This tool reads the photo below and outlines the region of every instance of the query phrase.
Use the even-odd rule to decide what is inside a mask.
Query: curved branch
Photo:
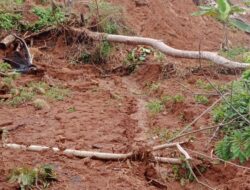
[[[145,45],[150,46],[158,50],[167,55],[183,58],[198,59],[202,59],[212,61],[212,62],[225,67],[232,68],[240,68],[242,69],[250,67],[250,63],[242,63],[234,61],[229,60],[221,56],[214,52],[204,51],[193,51],[181,50],[173,48],[169,46],[163,42],[162,41],[150,38],[142,37],[129,36],[119,35],[107,34],[105,33],[93,32],[85,28],[80,28],[82,29],[71,27],[68,30],[79,35],[83,35],[88,37],[96,41],[99,41],[106,40],[110,42],[121,43],[135,45]]]

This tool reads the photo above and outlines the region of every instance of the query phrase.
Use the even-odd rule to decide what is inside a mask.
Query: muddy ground
[[[70,96],[63,101],[49,101],[50,108],[45,110],[36,110],[30,102],[15,108],[7,106],[0,106],[0,125],[8,121],[12,124],[6,127],[22,126],[9,134],[8,142],[28,145],[35,144],[82,150],[88,150],[119,153],[125,153],[146,145],[156,145],[165,141],[155,131],[167,130],[173,132],[180,129],[193,120],[216,100],[219,96],[210,96],[208,105],[196,104],[193,93],[208,93],[196,85],[197,80],[209,80],[216,84],[225,84],[239,77],[239,72],[228,73],[223,71],[214,64],[204,61],[182,59],[167,57],[163,64],[150,58],[134,72],[127,76],[112,73],[104,77],[97,65],[72,65],[66,58],[71,47],[67,46],[63,37],[58,36],[51,41],[52,45],[48,50],[36,50],[44,39],[35,39],[35,64],[45,69],[45,76],[23,75],[18,82],[21,86],[33,81],[45,81],[49,83],[62,85],[70,89]],[[133,162],[120,162],[102,161],[72,157],[46,152],[41,153],[17,151],[0,148],[0,190],[15,189],[15,184],[9,184],[6,179],[11,168],[22,166],[36,166],[42,163],[52,163],[55,167],[58,180],[48,189],[168,189],[207,189],[195,182],[188,182],[183,185],[171,176],[172,165],[159,165],[155,166],[160,174],[152,176],[160,180],[164,179],[167,187],[158,187],[146,180],[145,176],[150,167],[147,163]],[[126,21],[136,34],[160,39],[176,48],[192,50],[198,50],[200,45],[202,50],[218,51],[222,37],[222,25],[214,20],[206,17],[193,17],[189,14],[198,9],[191,0],[172,0],[168,1],[160,0],[145,0],[146,4],[139,6],[132,0],[112,0],[111,2],[124,7]],[[212,187],[225,190],[246,190],[250,188],[250,172],[227,164],[215,162],[210,163],[206,162],[206,172],[198,177]],[[193,141],[186,146],[186,148],[204,153],[209,156],[214,147],[214,142],[207,144],[213,133],[212,131],[207,131],[193,135]],[[183,102],[175,104],[167,104],[162,112],[152,115],[147,108],[147,102],[166,95],[173,96],[179,94],[186,98]],[[231,31],[230,36],[231,44],[249,46],[250,42],[249,33],[248,35],[238,31]],[[211,115],[208,113],[195,124],[193,130],[213,125]],[[106,67],[113,67],[121,65],[121,62],[113,63]],[[155,89],[149,88],[149,84],[155,84],[160,85]],[[175,151],[160,154],[175,155]],[[0,52],[0,58],[4,57],[4,52]],[[72,107],[76,109],[72,112],[68,111]],[[249,162],[244,165],[250,166]],[[189,151],[192,156],[197,157]]]

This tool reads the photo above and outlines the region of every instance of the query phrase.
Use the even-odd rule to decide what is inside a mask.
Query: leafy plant
[[[36,31],[40,30],[45,27],[55,25],[64,22],[65,18],[64,13],[60,10],[62,9],[57,8],[55,11],[50,8],[35,7],[34,9],[33,7],[33,13],[35,14],[39,17],[39,21],[38,21],[28,28],[31,28],[31,30]]]
[[[209,90],[213,89],[213,86],[207,82],[204,81],[200,79],[199,78],[196,82],[196,86],[202,89]]]
[[[226,101],[223,102],[217,107],[213,110],[213,115],[215,122],[220,123],[227,123],[223,127],[225,135],[224,139],[217,144],[216,148],[216,152],[218,156],[226,160],[231,159],[238,159],[243,162],[249,159],[250,152],[250,148],[249,144],[250,140],[250,126],[249,122],[250,118],[250,70],[246,70],[242,75],[242,79],[233,83],[231,96],[226,98]],[[240,112],[241,116],[238,116]]]
[[[223,46],[224,48],[222,49],[227,49],[228,47],[228,25],[232,24],[233,25],[239,29],[245,31],[250,31],[250,26],[247,24],[235,19],[229,17],[235,13],[239,13],[238,14],[245,12],[243,11],[245,10],[237,6],[233,6],[229,4],[228,0],[217,0],[216,2],[216,6],[199,6],[199,11],[192,14],[194,16],[198,16],[205,15],[214,17],[223,23],[224,39]]]
[[[195,97],[195,101],[200,104],[207,105],[209,101],[207,97],[202,95],[196,95]]]
[[[224,139],[217,144],[216,149],[216,154],[221,158],[225,160],[235,159],[239,159],[241,163],[245,162],[246,161],[250,158],[250,127],[247,128],[242,130],[237,130],[233,132],[233,133],[229,135],[224,137]]]
[[[232,60],[245,62],[249,62],[250,64],[250,57],[249,59],[250,55],[249,57],[250,53],[250,50],[248,48],[240,47],[234,47],[236,48],[231,48],[227,50],[223,50],[219,53],[222,55]]]
[[[55,173],[52,165],[42,165],[42,166],[35,168],[28,168],[24,167],[13,169],[9,177],[9,182],[12,183],[18,183],[21,190],[27,190],[32,188],[35,187],[39,189],[42,188],[47,188],[52,182],[56,180],[56,175]]]
[[[144,46],[141,46],[133,49],[131,49],[133,50],[129,52],[127,56],[126,61],[130,62],[134,62],[134,63],[138,62],[142,62],[146,61],[148,55],[152,53],[151,49],[143,47]]]
[[[172,97],[173,103],[179,103],[184,102],[185,99],[184,96],[178,94]]]
[[[0,72],[1,72],[5,73],[11,69],[11,66],[7,63],[0,63]]]
[[[79,61],[87,64],[90,63],[100,64],[101,63],[106,63],[110,56],[112,52],[113,48],[112,44],[111,43],[107,41],[103,41],[94,48],[94,50],[90,51],[91,52],[85,51],[80,55],[79,60]]]
[[[12,13],[6,12],[0,10],[0,29],[6,30],[10,30],[14,28],[18,25],[18,21],[21,19],[21,15],[19,14]]]
[[[151,113],[156,114],[162,111],[164,107],[161,101],[159,100],[153,100],[155,101],[150,101],[147,105],[147,107]]]

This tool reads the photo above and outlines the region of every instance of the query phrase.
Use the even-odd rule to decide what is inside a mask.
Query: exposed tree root
[[[229,60],[221,56],[214,52],[204,51],[193,51],[181,50],[173,48],[167,45],[163,42],[162,41],[150,38],[140,37],[131,36],[117,35],[102,33],[97,32],[93,32],[85,28],[80,28],[82,29],[76,28],[71,27],[66,29],[67,30],[78,35],[81,35],[87,38],[89,38],[96,41],[101,41],[106,40],[110,42],[121,43],[135,45],[145,45],[150,46],[158,50],[167,55],[184,58],[197,59],[203,59],[211,61],[219,65],[230,68],[238,68],[242,69],[250,67],[250,63],[242,63],[234,61]]]

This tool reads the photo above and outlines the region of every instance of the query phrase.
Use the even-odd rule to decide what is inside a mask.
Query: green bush
[[[0,10],[0,29],[6,30],[10,30],[17,27],[18,23],[18,22],[21,18],[21,15],[19,14],[10,13],[6,12],[1,12]]]
[[[213,110],[213,115],[215,122],[220,123],[224,122],[222,123],[226,124],[223,127],[225,135],[224,139],[217,144],[216,148],[216,152],[219,157],[226,160],[233,159],[238,159],[243,162],[249,159],[250,155],[250,125],[248,121],[250,120],[250,70],[248,70],[243,73],[241,80],[234,82],[232,90],[232,95],[227,97],[226,100]],[[239,116],[238,112],[243,116]]]
[[[34,24],[31,27],[30,25],[31,30],[36,31],[40,30],[45,27],[55,25],[64,22],[65,18],[65,16],[63,12],[58,8],[54,11],[50,8],[35,7],[34,9],[33,7],[33,13],[37,15],[39,17],[39,21],[38,21]]]
[[[46,164],[36,168],[30,168],[22,167],[13,169],[9,177],[9,182],[12,183],[18,183],[19,186],[21,190],[25,190],[32,189],[35,187],[37,188],[35,189],[47,189],[52,182],[56,180],[56,174],[52,165],[51,165]]]
[[[246,128],[247,129],[233,131],[232,133],[224,137],[224,139],[219,142],[216,147],[216,154],[221,158],[225,160],[235,159],[239,159],[241,163],[245,162],[246,161],[250,158],[250,126]]]

